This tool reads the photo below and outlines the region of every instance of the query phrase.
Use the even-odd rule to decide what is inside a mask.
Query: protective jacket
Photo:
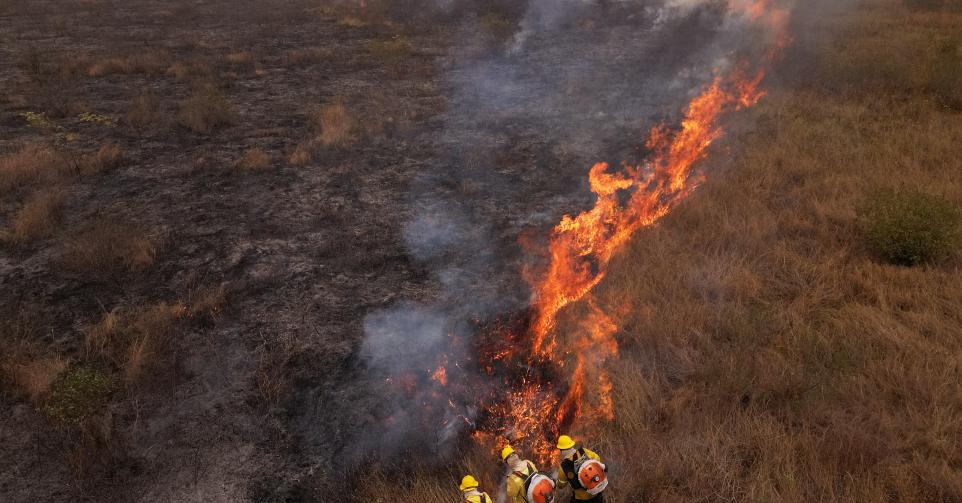
[[[526,492],[525,483],[526,479],[537,472],[537,469],[531,461],[525,460],[522,466],[518,467],[511,467],[512,471],[508,475],[505,482],[506,488],[506,494],[511,503],[527,503],[526,498]]]
[[[574,499],[578,501],[591,501],[596,495],[589,494],[579,481],[576,471],[576,465],[583,459],[590,459],[600,462],[600,457],[594,452],[586,448],[580,447],[576,449],[571,449],[571,453],[566,455],[562,460],[558,472],[558,486],[562,486],[566,484],[571,484],[574,494]]]

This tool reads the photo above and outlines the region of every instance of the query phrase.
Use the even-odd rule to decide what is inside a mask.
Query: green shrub
[[[102,409],[114,387],[112,379],[102,372],[96,369],[88,367],[78,367],[71,370],[58,382],[54,386],[45,410],[50,417],[64,424],[71,425],[79,424]]]
[[[960,217],[960,212],[952,203],[944,198],[915,190],[880,190],[870,196],[859,210],[861,228],[868,243],[882,257],[891,263],[910,266],[943,258],[955,247]]]

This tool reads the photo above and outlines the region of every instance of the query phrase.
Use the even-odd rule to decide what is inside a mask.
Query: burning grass
[[[888,69],[899,78],[858,83],[859,73],[797,89],[773,89],[751,117],[756,129],[741,138],[726,173],[713,172],[698,191],[659,221],[612,251],[606,275],[594,283],[598,267],[573,269],[589,277],[562,283],[567,290],[589,281],[594,293],[579,300],[563,289],[564,304],[551,316],[552,330],[568,331],[591,321],[594,306],[624,315],[615,331],[621,355],[605,365],[611,377],[612,421],[574,424],[570,430],[611,461],[613,487],[605,501],[883,501],[894,497],[907,501],[938,501],[962,499],[962,481],[951,468],[961,460],[962,367],[957,356],[962,325],[960,253],[951,246],[944,262],[911,270],[882,263],[864,247],[857,210],[879,185],[945,194],[944,199],[918,198],[897,206],[897,233],[916,228],[919,221],[944,230],[962,202],[962,184],[945,166],[962,166],[962,121],[939,102],[925,84],[903,86],[934,46],[914,43],[919,34],[912,29],[887,33],[882,44],[875,25],[923,26],[940,36],[962,24],[962,15],[941,13],[935,25],[929,12],[914,12],[893,1],[859,10],[842,34],[847,50],[826,45],[816,52],[818,72],[834,72],[842,59],[859,69],[886,60],[891,45],[908,54]],[[424,473],[415,484],[417,495],[403,501],[442,501],[454,493],[458,473],[480,473],[493,493],[500,477],[495,454],[472,452],[453,473]],[[360,494],[389,495],[388,481],[371,478]],[[592,170],[592,187],[625,181]],[[578,229],[577,219],[566,219],[563,229]],[[583,251],[592,241],[578,240]]]

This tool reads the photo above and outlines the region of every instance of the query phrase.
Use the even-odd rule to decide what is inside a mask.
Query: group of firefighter
[[[506,467],[506,475],[503,488],[498,503],[551,503],[556,501],[556,489],[568,485],[572,488],[574,502],[604,503],[604,490],[608,487],[607,467],[596,453],[578,444],[569,436],[563,435],[558,438],[557,448],[560,452],[560,465],[551,472],[539,471],[534,463],[523,458],[520,452],[509,445],[504,447],[501,452],[501,458]],[[488,494],[480,490],[478,481],[473,475],[465,475],[460,485],[463,503],[496,503]]]

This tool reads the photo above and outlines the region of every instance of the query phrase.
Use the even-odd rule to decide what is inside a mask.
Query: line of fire
[[[698,165],[709,157],[711,145],[725,135],[723,120],[729,115],[754,105],[766,94],[762,88],[767,68],[790,42],[787,10],[777,7],[772,0],[728,0],[730,14],[769,32],[771,44],[752,58],[734,54],[732,62],[714,70],[714,78],[691,99],[678,126],[658,125],[650,130],[645,146],[649,156],[642,164],[615,167],[599,162],[589,169],[589,184],[596,198],[593,208],[575,215],[565,215],[547,238],[547,249],[534,252],[536,265],[521,271],[532,292],[530,308],[474,324],[472,338],[449,334],[436,364],[419,374],[408,373],[386,379],[400,395],[431,397],[421,403],[420,416],[424,429],[437,432],[438,442],[473,442],[494,455],[505,444],[519,446],[541,463],[547,463],[556,452],[552,442],[561,433],[589,430],[593,422],[611,420],[616,413],[607,365],[618,357],[617,333],[626,308],[602,304],[591,292],[605,277],[609,261],[637,231],[653,225],[696,190],[704,176]],[[558,325],[558,316],[566,309],[578,309],[578,323]],[[388,418],[385,426],[390,429],[392,418]]]

